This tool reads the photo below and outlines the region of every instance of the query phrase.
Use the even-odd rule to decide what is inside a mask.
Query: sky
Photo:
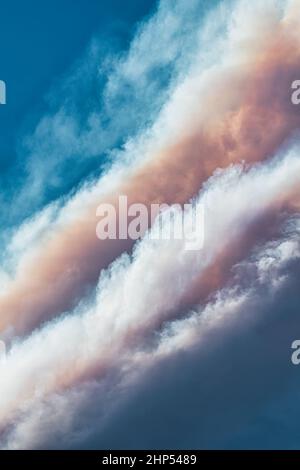
[[[300,106],[292,102],[292,83],[299,78],[300,41],[299,0],[213,0],[106,1],[74,1],[0,0],[0,79],[6,82],[8,103],[0,107],[0,449],[298,449],[299,384],[300,367],[292,362],[292,343],[300,338],[299,308],[300,240]],[[177,205],[152,221],[146,234],[140,229],[138,240],[127,237],[99,239],[99,207],[109,207],[121,218],[120,196],[124,197],[133,211],[128,219],[156,204]],[[192,223],[185,225],[185,238],[155,237],[161,228],[166,235],[190,216],[191,207],[204,211],[202,246],[190,251],[186,242],[194,235]]]
[[[104,50],[114,50],[117,54],[128,47],[138,21],[150,14],[155,6],[155,1],[130,1],[126,9],[121,0],[103,1],[91,0],[88,5],[82,0],[49,1],[42,3],[37,0],[29,0],[25,3],[19,0],[1,0],[0,34],[1,78],[8,83],[7,107],[0,109],[1,128],[0,145],[0,166],[2,175],[16,163],[18,143],[27,131],[30,131],[42,113],[47,111],[49,104],[47,96],[51,88],[67,74],[78,59],[83,56],[93,37],[98,36]]]

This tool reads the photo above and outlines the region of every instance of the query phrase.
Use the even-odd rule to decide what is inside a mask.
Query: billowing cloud
[[[294,34],[287,16],[277,18],[274,10],[273,21],[266,20],[266,30],[260,31],[260,48],[258,49],[256,30],[243,29],[244,14],[239,5],[236,13],[232,15],[229,32],[225,37],[224,60],[220,65],[213,65],[204,70],[194,65],[185,79],[177,87],[148,136],[140,139],[135,151],[144,152],[147,156],[124,168],[117,171],[113,168],[106,178],[106,186],[111,181],[110,192],[102,199],[97,190],[102,181],[89,191],[89,196],[84,190],[75,197],[76,204],[81,206],[79,214],[74,211],[74,204],[68,203],[61,215],[62,222],[48,228],[47,234],[22,261],[7,292],[0,297],[1,326],[2,330],[13,327],[17,333],[25,332],[41,321],[69,309],[95,284],[102,269],[124,251],[132,248],[129,241],[117,241],[99,242],[95,236],[95,214],[97,205],[104,200],[116,204],[118,194],[127,194],[130,203],[139,202],[148,205],[155,202],[172,204],[178,202],[182,204],[197,194],[203,183],[219,168],[243,161],[250,164],[269,158],[281,147],[294,137],[299,125],[299,114],[290,100],[290,86],[296,73],[300,50],[294,46]],[[278,28],[273,35],[274,21]]]
[[[101,111],[88,113],[88,124],[79,129],[76,113],[67,117],[61,109],[54,117],[44,117],[31,142],[34,155],[27,160],[35,194],[39,194],[46,170],[52,174],[61,155],[68,161],[75,151],[83,157],[113,150],[123,140],[123,149],[114,152],[114,161],[97,180],[82,180],[81,188],[48,204],[18,226],[3,253],[3,285],[0,291],[0,329],[7,344],[7,356],[1,364],[0,428],[3,448],[72,447],[93,447],[96,438],[103,447],[163,447],[231,447],[240,428],[246,437],[253,432],[252,413],[259,413],[270,395],[281,392],[280,373],[289,381],[292,376],[289,359],[290,335],[298,324],[294,311],[299,304],[294,285],[299,269],[300,157],[299,144],[300,113],[291,100],[291,84],[297,77],[300,55],[299,21],[294,13],[296,1],[222,2],[203,17],[203,1],[161,1],[156,14],[140,27],[127,55],[111,63],[112,72],[104,87]],[[108,202],[118,208],[118,196],[126,194],[129,203],[143,203],[149,208],[152,203],[184,204],[192,200],[205,208],[205,244],[202,250],[188,251],[184,240],[152,240],[146,236],[135,245],[131,240],[100,240],[96,237],[97,205]],[[176,417],[177,429],[168,437],[159,415]],[[154,421],[142,423],[143,393],[149,389],[145,399]],[[295,304],[290,306],[291,329],[282,312],[290,291]],[[142,432],[122,435],[124,417]],[[177,403],[168,400],[181,370]],[[49,145],[49,167],[35,162]],[[166,84],[150,77],[159,70],[170,76]],[[187,391],[196,373],[202,378],[191,391]],[[165,379],[161,379],[166,363],[170,368]],[[179,409],[188,407],[186,421]],[[221,354],[224,370],[219,370],[218,359]],[[259,379],[263,381],[265,390],[259,390]],[[215,391],[224,388],[223,398]],[[275,356],[277,371],[270,361]],[[199,392],[199,411],[195,410]],[[108,125],[103,129],[103,115]]]
[[[13,346],[1,368],[1,375],[4,380],[0,402],[1,415],[3,424],[21,406],[26,408],[36,396],[44,396],[52,392],[62,391],[71,386],[94,375],[104,377],[116,368],[127,368],[126,363],[132,361],[132,354],[141,354],[150,337],[168,320],[174,319],[173,312],[191,283],[202,273],[205,280],[205,271],[223,251],[240,237],[249,237],[255,224],[260,223],[261,216],[274,211],[274,203],[278,209],[286,208],[288,214],[292,210],[294,201],[299,201],[300,158],[291,153],[284,159],[264,165],[262,169],[258,166],[243,174],[241,167],[230,169],[219,177],[215,177],[200,197],[199,203],[204,203],[207,209],[205,228],[206,240],[204,249],[197,252],[186,250],[184,240],[162,241],[144,239],[136,248],[132,261],[128,255],[124,255],[113,264],[107,273],[102,273],[95,304],[87,308],[79,308],[76,312],[57,321],[32,334],[28,339]],[[257,193],[258,199],[252,199],[253,192]],[[151,262],[151,271],[146,270]],[[159,289],[163,283],[165,289]],[[233,185],[236,191],[230,190]],[[45,353],[41,354],[42,347]]]

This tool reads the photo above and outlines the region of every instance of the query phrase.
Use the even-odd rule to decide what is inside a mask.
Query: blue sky
[[[0,0],[0,79],[5,80],[7,84],[7,105],[0,107],[0,169],[2,174],[15,163],[17,143],[24,133],[34,127],[34,123],[45,110],[47,104],[44,98],[48,91],[63,74],[67,73],[73,62],[83,55],[93,36],[100,36],[111,48],[112,44],[118,51],[126,48],[132,36],[136,22],[152,11],[156,2],[152,0],[131,0],[125,4],[122,0],[89,0],[88,4],[83,0],[54,0],[50,1],[28,0]]]
[[[174,13],[169,14],[169,2],[162,2],[160,10],[160,27],[150,20],[158,5],[157,0],[131,0],[125,3],[120,0],[91,0],[88,5],[82,0],[66,0],[41,3],[37,0],[25,2],[0,0],[1,9],[0,32],[1,61],[0,68],[0,78],[7,83],[7,105],[0,108],[1,129],[0,138],[0,204],[7,209],[0,216],[0,226],[8,228],[30,216],[38,209],[75,189],[88,178],[97,178],[107,164],[124,144],[152,122],[167,98],[170,86],[180,72],[191,59],[189,51],[194,50],[197,31],[195,24],[200,25],[208,6],[203,0],[189,3],[190,18],[181,3],[174,3]],[[146,34],[141,31],[149,18],[149,27]],[[155,35],[164,46],[159,48]],[[144,35],[144,39],[138,40],[140,34]],[[214,7],[215,0],[208,7]]]

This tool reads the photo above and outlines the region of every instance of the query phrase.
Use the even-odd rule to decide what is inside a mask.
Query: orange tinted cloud
[[[129,203],[137,202],[149,205],[153,203],[184,203],[197,194],[202,185],[216,170],[241,161],[251,164],[268,158],[281,148],[300,126],[300,110],[291,104],[290,87],[299,70],[300,46],[295,47],[294,35],[282,24],[268,45],[264,44],[256,60],[242,66],[243,77],[247,71],[239,102],[218,116],[218,103],[222,101],[224,94],[235,93],[235,86],[240,86],[240,80],[235,81],[237,70],[232,71],[232,81],[229,74],[223,82],[220,75],[220,88],[211,90],[209,97],[195,97],[199,102],[199,108],[207,103],[214,107],[214,112],[206,124],[195,124],[184,136],[178,135],[175,140],[141,168],[119,189],[119,193],[107,197],[105,202],[117,203],[118,194],[127,195]],[[106,267],[125,250],[130,250],[133,243],[129,240],[113,240],[101,241],[96,238],[96,207],[103,201],[95,200],[77,220],[58,230],[45,242],[33,252],[0,297],[0,327],[2,331],[13,325],[17,334],[27,333],[41,322],[74,307],[96,282],[102,269]]]

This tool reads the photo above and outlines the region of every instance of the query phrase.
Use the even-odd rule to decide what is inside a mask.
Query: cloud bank
[[[221,1],[206,12],[202,1],[161,1],[155,14],[139,27],[127,55],[110,61],[101,100],[96,100],[80,119],[74,102],[63,103],[56,115],[44,117],[29,140],[28,173],[33,182],[31,194],[26,180],[20,191],[28,195],[28,206],[33,212],[8,232],[11,238],[3,246],[0,300],[0,332],[7,345],[7,357],[1,362],[0,440],[2,448],[214,448],[280,446],[286,445],[293,421],[281,417],[286,432],[267,441],[262,430],[266,428],[275,402],[284,410],[291,395],[295,372],[290,362],[290,345],[299,327],[296,313],[300,303],[296,285],[299,274],[299,220],[300,198],[299,109],[291,103],[291,84],[297,77],[300,54],[299,24],[296,1]],[[168,241],[143,239],[135,244],[129,240],[99,240],[96,236],[96,209],[103,201],[117,205],[119,195],[127,195],[129,203],[178,203],[182,205],[192,200],[205,206],[205,244],[202,250],[190,253],[182,240]],[[87,178],[83,161],[104,153],[112,155],[97,177]],[[68,180],[67,164],[75,154],[80,156],[73,170],[81,176],[81,185],[68,192],[73,176]],[[83,70],[90,73],[97,58],[97,48],[78,69],[74,86],[81,83]],[[59,196],[43,206],[45,191],[49,189],[56,180]],[[39,154],[48,154],[47,164],[43,164]],[[30,203],[37,196],[39,204]],[[167,432],[171,422],[174,432]]]

